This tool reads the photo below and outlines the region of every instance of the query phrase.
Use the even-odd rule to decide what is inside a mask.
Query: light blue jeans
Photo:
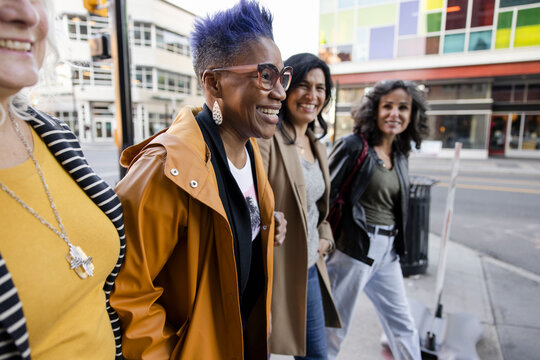
[[[391,230],[394,226],[376,226],[375,234],[370,233],[370,248],[367,256],[375,260],[371,267],[337,250],[332,253],[327,263],[334,299],[341,318],[342,328],[326,328],[328,352],[328,359],[332,360],[336,358],[342,342],[346,337],[358,298],[363,289],[374,306],[389,343],[394,359],[398,360],[407,359],[421,360],[419,337],[410,312],[404,286],[402,272],[398,256],[393,248],[394,237],[377,234],[379,228]]]

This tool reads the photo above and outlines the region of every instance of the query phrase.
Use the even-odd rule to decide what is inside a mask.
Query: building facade
[[[463,156],[474,158],[485,158],[490,155],[540,158],[540,0],[320,0],[320,33],[319,56],[330,63],[337,89],[336,112],[333,137],[337,138],[351,131],[350,109],[361,101],[364,91],[379,80],[400,78],[415,81],[425,90],[429,103],[430,135],[422,151],[444,157],[451,156],[455,142],[463,142]]]
[[[194,14],[163,0],[140,0],[127,2],[131,66],[134,137],[136,143],[168,126],[181,108],[186,105],[202,106],[204,100],[192,66],[188,37],[195,18]],[[57,116],[69,124],[82,142],[113,142],[117,123],[115,115],[115,89],[112,59],[93,61],[90,52],[89,39],[111,31],[109,18],[90,15],[84,8],[82,1],[64,0],[55,0],[55,9],[59,19],[58,46],[64,63],[57,68],[57,75],[52,84],[36,88],[33,94],[33,103],[39,102],[39,108]]]

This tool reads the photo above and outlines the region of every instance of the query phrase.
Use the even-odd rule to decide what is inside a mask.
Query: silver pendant
[[[89,276],[93,276],[94,272],[94,266],[92,262],[92,258],[87,256],[83,250],[78,246],[70,245],[70,252],[66,255],[66,259],[70,265],[70,268],[75,271],[80,278],[83,279],[87,278]]]

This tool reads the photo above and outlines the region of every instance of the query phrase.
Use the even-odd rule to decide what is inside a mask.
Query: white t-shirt
[[[232,162],[228,159],[229,166],[232,174],[245,198],[249,210],[251,223],[252,237],[252,241],[256,238],[260,230],[260,222],[261,222],[258,202],[252,172],[250,157],[247,149],[245,149],[246,157],[246,162],[243,168],[241,169],[236,168]]]

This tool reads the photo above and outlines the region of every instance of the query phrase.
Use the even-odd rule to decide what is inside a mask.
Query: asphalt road
[[[540,275],[540,264],[538,260],[540,253],[540,177],[531,175],[499,174],[495,175],[482,173],[476,174],[469,172],[458,176],[452,225],[450,235],[451,239],[500,260]],[[431,190],[430,231],[441,236],[449,179],[448,173],[430,171],[415,172],[440,180]]]
[[[470,170],[459,174],[457,183],[453,221],[450,235],[451,239],[507,263],[540,275],[540,263],[538,259],[540,254],[540,176],[536,174],[521,174],[517,171],[504,172],[495,174],[487,173],[482,168],[482,161],[478,161],[478,173]],[[439,181],[431,190],[430,231],[441,236],[443,217],[445,209],[450,171],[436,166],[440,164],[440,160],[411,160],[411,174],[427,176]],[[118,154],[116,148],[109,144],[83,144],[83,149],[90,164],[105,181],[114,186],[119,178]],[[516,165],[512,160],[504,160],[498,165],[511,169]]]

